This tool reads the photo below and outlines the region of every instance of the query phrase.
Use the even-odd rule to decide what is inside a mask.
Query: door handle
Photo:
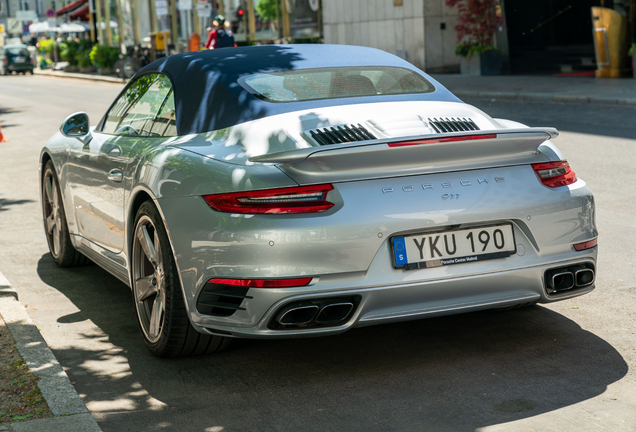
[[[107,176],[108,180],[109,180],[113,182],[118,183],[122,182],[123,178],[123,172],[118,169],[114,169],[109,172]]]

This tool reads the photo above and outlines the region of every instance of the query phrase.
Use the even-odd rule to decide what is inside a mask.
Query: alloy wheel
[[[55,177],[51,171],[47,171],[44,183],[44,189],[43,193],[44,197],[45,226],[47,235],[49,238],[49,244],[51,245],[52,253],[55,257],[59,256],[61,248],[62,225],[60,205],[61,201],[59,196],[57,182]]]
[[[163,329],[166,306],[165,267],[158,231],[149,216],[142,216],[138,221],[133,242],[133,262],[134,296],[140,324],[145,336],[150,343],[158,342]]]

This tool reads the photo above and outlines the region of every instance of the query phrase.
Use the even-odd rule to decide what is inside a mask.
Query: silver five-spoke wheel
[[[141,205],[137,212],[132,233],[131,268],[133,295],[139,324],[145,344],[153,354],[164,357],[172,357],[208,354],[222,350],[229,345],[230,339],[200,333],[190,324],[178,274],[177,266],[173,257],[167,233],[159,211],[150,200]]]
[[[134,293],[140,325],[143,332],[148,341],[153,344],[157,342],[162,332],[166,305],[165,269],[159,234],[150,217],[144,215],[137,222],[133,244]]]
[[[47,170],[44,177],[43,198],[45,225],[46,232],[51,246],[51,252],[53,256],[59,256],[61,247],[62,223],[60,213],[60,197],[59,197],[57,181],[54,174],[51,170]]]
[[[67,267],[83,265],[90,262],[87,258],[76,250],[71,241],[64,210],[63,199],[60,186],[53,162],[49,160],[44,167],[42,179],[42,207],[45,232],[50,252],[57,265],[61,267]]]

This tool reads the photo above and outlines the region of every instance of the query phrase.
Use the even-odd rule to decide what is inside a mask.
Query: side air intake
[[[475,131],[481,129],[469,118],[428,118],[429,123],[434,130],[438,133],[458,132],[469,131]]]
[[[361,141],[374,140],[377,138],[360,124],[356,125],[352,124],[350,125],[343,125],[319,129],[310,130],[306,132],[314,141],[321,145],[325,145]]]

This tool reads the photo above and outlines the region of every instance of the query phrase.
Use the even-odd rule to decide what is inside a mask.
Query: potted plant
[[[113,67],[119,57],[119,49],[99,44],[94,46],[90,53],[90,59],[92,63],[97,69],[98,73],[103,75],[115,73]]]
[[[503,22],[500,6],[498,0],[445,0],[446,6],[457,7],[459,24],[455,26],[457,37],[456,54],[461,56],[461,69],[463,74],[478,75],[494,75],[501,74],[503,59],[502,51],[494,46],[493,41],[496,30]]]
[[[95,68],[92,64],[90,57],[90,54],[92,50],[94,45],[90,39],[80,39],[78,45],[78,49],[75,57],[77,61],[78,67],[80,72],[85,73],[90,72],[94,72]]]
[[[74,72],[78,71],[78,62],[76,56],[77,56],[79,44],[73,40],[68,40],[60,44],[60,55],[63,61],[68,62],[68,66],[64,68],[65,72]]]

